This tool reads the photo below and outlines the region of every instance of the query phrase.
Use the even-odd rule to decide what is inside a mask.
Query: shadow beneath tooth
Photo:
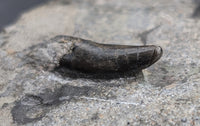
[[[71,70],[67,68],[63,67],[58,67],[56,68],[52,71],[52,72],[62,76],[64,78],[69,77],[75,79],[83,78],[88,79],[95,81],[102,80],[109,80],[123,78],[127,78],[131,77],[136,79],[134,80],[141,79],[139,80],[144,80],[144,77],[142,71],[129,71],[121,73],[118,72],[114,73],[84,73],[79,71]]]

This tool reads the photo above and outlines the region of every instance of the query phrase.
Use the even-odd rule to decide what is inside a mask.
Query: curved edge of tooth
[[[151,64],[153,64],[158,61],[161,57],[163,53],[163,50],[161,46],[156,46],[154,51],[153,56],[154,57],[151,62]]]

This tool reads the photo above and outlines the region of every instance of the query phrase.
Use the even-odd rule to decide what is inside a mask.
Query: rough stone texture
[[[29,125],[39,126],[46,125],[50,126],[81,125],[179,125],[200,125],[200,57],[199,53],[200,47],[200,21],[198,15],[198,6],[190,0],[161,0],[157,1],[153,0],[95,0],[72,0],[55,0],[24,13],[15,24],[9,26],[0,35],[0,122],[1,126],[16,125]],[[27,52],[34,53],[35,58],[42,56],[45,58],[53,58],[38,51],[34,51],[35,48],[40,48],[41,43],[48,43],[50,38],[60,34],[71,35],[103,43],[128,44],[132,45],[153,44],[163,46],[164,54],[160,61],[144,71],[144,79],[140,78],[122,78],[110,80],[75,79],[67,77],[63,77],[54,72],[44,68],[41,64],[33,65],[38,62],[30,62],[31,57],[27,57]]]

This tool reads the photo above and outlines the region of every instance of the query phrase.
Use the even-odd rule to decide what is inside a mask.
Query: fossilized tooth
[[[65,42],[71,41],[73,43],[71,48],[71,52],[63,56],[60,61],[60,66],[86,73],[113,73],[120,72],[133,71],[134,72],[139,71],[150,66],[160,59],[162,55],[163,52],[161,47],[159,46],[152,45],[140,46],[120,45],[104,44],[97,43],[92,41],[79,38],[71,37],[67,36],[63,38]]]

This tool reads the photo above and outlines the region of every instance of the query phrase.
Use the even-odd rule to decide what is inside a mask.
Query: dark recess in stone
[[[92,116],[91,120],[94,121],[99,119],[99,113],[94,113]]]
[[[0,17],[2,17],[0,21],[0,31],[2,31],[4,27],[16,21],[20,15],[22,13],[27,10],[32,8],[41,4],[43,4],[51,0],[0,0]]]
[[[193,14],[192,15],[193,18],[200,18],[200,0],[194,0],[194,4],[196,5],[196,9],[195,7]]]
[[[65,85],[60,88],[57,89],[53,92],[48,89],[45,90],[44,93],[42,93],[38,95],[34,95],[28,94],[20,100],[18,102],[17,100],[14,107],[13,107],[11,112],[13,117],[14,122],[18,123],[19,124],[26,124],[32,122],[37,121],[43,118],[47,112],[51,109],[51,107],[60,105],[62,102],[66,101],[70,102],[72,99],[76,99],[81,96],[89,96],[91,97],[95,95],[98,95],[100,92],[97,90],[87,86],[79,87],[67,85]],[[27,115],[35,115],[34,117]]]

